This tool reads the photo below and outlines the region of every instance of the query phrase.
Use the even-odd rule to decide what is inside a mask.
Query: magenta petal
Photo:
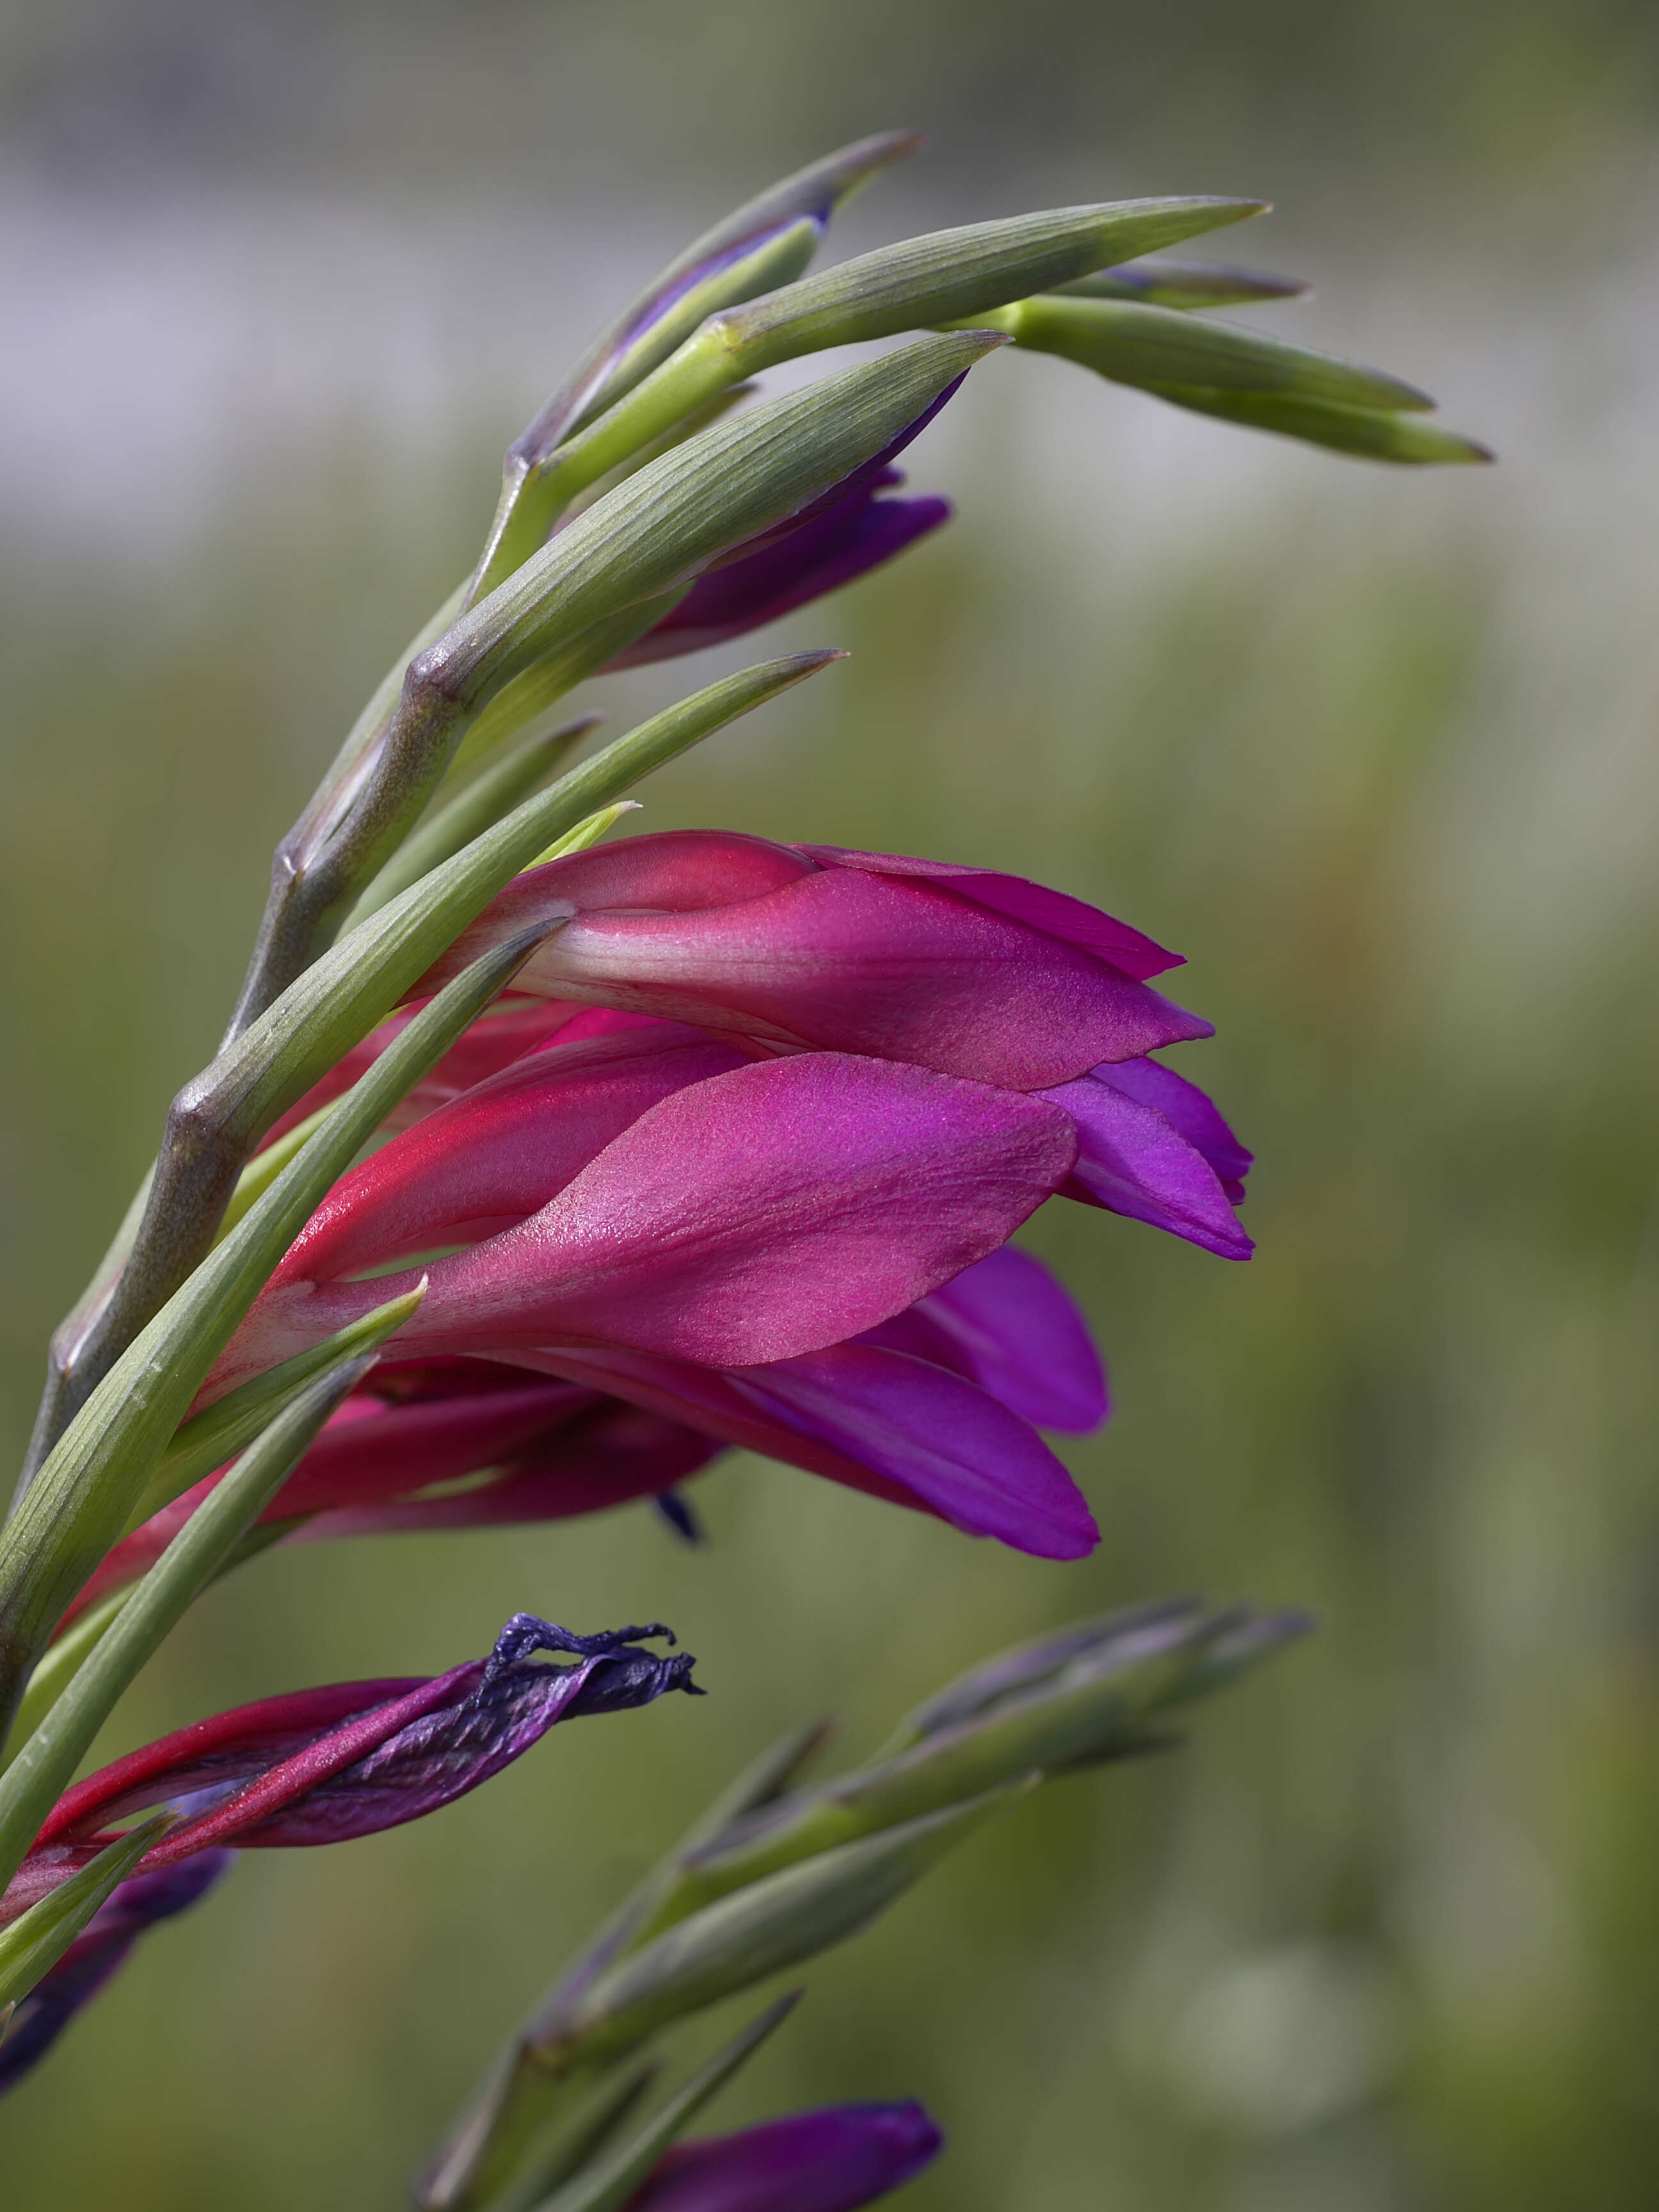
[[[978,904],[1006,915],[1102,959],[1132,978],[1141,981],[1185,963],[1184,956],[1168,951],[1142,933],[1080,900],[1030,880],[992,871],[912,857],[806,844],[799,849],[826,866],[845,867],[878,874],[919,878],[942,884]]]
[[[576,1334],[722,1366],[789,1358],[875,1325],[997,1248],[1069,1173],[1073,1139],[1058,1110],[1019,1097],[900,1066],[826,1054],[745,1066],[674,1093],[634,1121],[539,1215],[483,1248],[435,1266],[431,1296],[405,1335],[412,1348],[455,1310],[473,1345]]]
[[[302,1541],[395,1532],[421,1533],[537,1523],[610,1510],[643,1496],[661,1495],[701,1470],[725,1448],[718,1439],[633,1406],[595,1401],[592,1392],[571,1389],[590,1409],[515,1455],[492,1481],[424,1497],[404,1496],[319,1513],[289,1540]]]
[[[739,904],[664,914],[582,911],[546,941],[521,971],[518,984],[563,998],[584,998],[782,1044],[900,1060],[1016,1090],[1043,1088],[1105,1061],[1136,1057],[1162,1045],[1211,1034],[1210,1025],[1094,957],[934,884],[842,868],[815,872]]]
[[[1131,1097],[1108,1082],[1090,1075],[1044,1093],[1071,1114],[1079,1138],[1078,1164],[1069,1194],[1083,1196],[1113,1212],[1157,1226],[1228,1259],[1247,1260],[1254,1245],[1238,1224],[1229,1197],[1209,1163],[1158,1109]]]
[[[1071,1298],[1047,1269],[1030,1255],[1009,1246],[978,1263],[910,1310],[862,1339],[917,1355],[964,1374],[1025,1419],[1043,1427],[1086,1434],[1104,1422],[1109,1409],[1104,1372],[1085,1320]]]
[[[1253,1163],[1253,1154],[1243,1146],[1206,1093],[1170,1068],[1147,1058],[1103,1066],[1093,1072],[1098,1079],[1162,1113],[1182,1137],[1210,1163],[1234,1204],[1242,1201],[1244,1180]]]
[[[500,1001],[477,1021],[389,1114],[387,1126],[402,1129],[532,1049],[553,1040],[573,1018],[586,1014],[587,1009],[541,998]],[[412,1020],[418,1007],[409,1005],[390,1017],[344,1058],[271,1127],[264,1142],[268,1145],[349,1089]]]
[[[418,1122],[344,1177],[327,1195],[273,1276],[272,1282],[326,1279],[442,1245],[492,1235],[539,1211],[615,1137],[649,1107],[683,1085],[744,1063],[741,1054],[698,1034],[663,1024],[532,1052]]]
[[[855,2212],[914,2178],[943,2146],[942,2134],[923,2106],[912,2104],[858,2104],[799,2114],[734,2135],[681,2143],[670,2148],[624,2212]]]
[[[999,1246],[1070,1174],[1077,1142],[1066,1115],[1046,1102],[880,1061],[821,1054],[746,1065],[675,1092],[636,1120],[538,1214],[472,1249],[430,1262],[429,1296],[399,1336],[404,1352],[481,1352],[560,1340],[609,1341],[720,1366],[789,1358],[876,1325]],[[402,1276],[357,1284],[278,1281],[261,1297],[210,1379],[212,1392],[325,1336],[405,1286]]]

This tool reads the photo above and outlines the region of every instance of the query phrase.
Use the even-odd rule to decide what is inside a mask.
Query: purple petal
[[[971,1267],[912,1308],[865,1335],[862,1340],[912,1353],[967,1376],[1022,1418],[1040,1426],[1086,1434],[1107,1419],[1109,1407],[1102,1365],[1083,1315],[1051,1273],[1030,1255],[1008,1246]]]
[[[210,1850],[185,1865],[133,1878],[119,1885],[66,1951],[20,2005],[0,2045],[0,2093],[10,2086],[44,2057],[73,2016],[106,1985],[123,1965],[137,1941],[150,1927],[184,1911],[197,1902],[229,1867],[232,1853]]]
[[[728,2136],[686,2142],[671,2148],[625,2212],[854,2212],[915,2178],[942,2148],[942,2135],[923,2106],[912,2103],[850,2105],[795,2116]]]
[[[1084,1556],[1099,1539],[1089,1510],[1064,1467],[1025,1421],[970,1379],[915,1357],[860,1341],[786,1361],[723,1371],[612,1347],[558,1346],[521,1355],[538,1367],[625,1397],[739,1445],[886,1500],[930,1512],[970,1534],[991,1536],[1036,1556],[1065,1559]]]
[[[889,561],[951,518],[949,501],[935,497],[848,503],[848,512],[831,511],[771,546],[704,574],[663,620],[607,665],[610,672],[701,650],[747,633],[850,584]]]
[[[1162,1228],[1227,1259],[1247,1260],[1254,1246],[1239,1225],[1227,1192],[1207,1159],[1154,1106],[1144,1104],[1097,1075],[1089,1075],[1043,1093],[1070,1113],[1079,1139],[1078,1164],[1067,1194],[1083,1198],[1117,1213]]]
[[[1182,1137],[1210,1163],[1235,1205],[1242,1201],[1244,1181],[1253,1162],[1253,1154],[1242,1146],[1208,1096],[1195,1085],[1152,1059],[1138,1059],[1101,1067],[1093,1072],[1098,1079],[1162,1113]]]

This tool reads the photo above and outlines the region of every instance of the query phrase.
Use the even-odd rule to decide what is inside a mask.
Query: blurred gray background
[[[897,124],[930,130],[936,150],[855,204],[833,254],[936,223],[1117,194],[1236,191],[1278,203],[1220,250],[1317,283],[1270,326],[1412,376],[1503,454],[1500,470],[1388,473],[1187,416],[1043,360],[992,360],[911,458],[912,482],[955,496],[961,520],[890,573],[787,624],[778,642],[848,644],[854,659],[657,781],[642,824],[712,823],[1009,866],[1101,902],[1191,956],[1180,990],[1220,1031],[1190,1059],[1259,1150],[1253,1265],[1232,1268],[1129,1223],[1057,1207],[1028,1235],[1085,1299],[1112,1361],[1119,1417],[1074,1455],[1106,1534],[1086,1565],[1032,1563],[759,1462],[734,1459],[699,1486],[712,1545],[687,1553],[643,1510],[526,1534],[386,1541],[266,1558],[214,1592],[136,1692],[100,1756],[228,1702],[338,1676],[441,1669],[526,1605],[585,1627],[661,1614],[699,1656],[711,1697],[567,1734],[431,1821],[331,1852],[253,1855],[194,1919],[160,1936],[1,2115],[9,2203],[182,2212],[393,2206],[447,2112],[559,1960],[697,1808],[776,1731],[833,1703],[856,1755],[913,1698],[996,1645],[1103,1605],[1192,1588],[1314,1606],[1320,1637],[1201,1717],[1184,1753],[1043,1793],[812,1977],[811,2002],[722,2108],[726,2121],[841,2096],[924,2095],[954,2139],[915,2212],[1518,2212],[1650,2206],[1659,2147],[1659,1759],[1652,1354],[1659,1268],[1653,1158],[1659,276],[1655,14],[1635,0],[880,0],[813,9],[751,0],[174,5],[24,0],[0,21],[0,606],[1,1424],[21,1450],[49,1327],[80,1285],[149,1154],[167,1097],[211,1052],[261,900],[268,851],[389,655],[474,556],[502,449],[601,318],[726,206],[842,139]],[[753,647],[611,685],[618,722]]]

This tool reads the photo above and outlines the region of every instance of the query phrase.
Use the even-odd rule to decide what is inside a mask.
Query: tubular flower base
[[[118,1887],[70,1947],[23,2001],[0,2039],[0,2094],[43,2058],[76,2014],[113,1978],[142,1935],[159,1922],[174,1917],[198,1901],[229,1867],[233,1853],[210,1850],[181,1865],[127,1881]]]
[[[922,2105],[910,2102],[854,2104],[798,2115],[727,2136],[688,2142],[674,2147],[625,2209],[626,2212],[854,2212],[913,2179],[942,2148],[943,2136]]]
[[[199,1722],[125,1756],[77,1784],[62,1796],[0,1902],[0,1927],[8,1924],[96,1856],[128,1814],[165,1807],[177,1821],[139,1863],[148,1875],[218,1849],[304,1846],[342,1841],[408,1822],[469,1792],[517,1759],[559,1721],[640,1706],[674,1689],[696,1693],[690,1656],[656,1656],[633,1640],[669,1634],[657,1625],[582,1638],[526,1613],[507,1623],[491,1656],[436,1677],[345,1683],[273,1698]],[[534,1664],[536,1653],[559,1650],[579,1655],[575,1666]]]

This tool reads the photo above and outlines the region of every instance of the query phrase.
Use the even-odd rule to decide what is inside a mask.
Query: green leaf
[[[1491,463],[1496,457],[1485,445],[1417,416],[1299,398],[1262,395],[1177,384],[1145,386],[1158,397],[1186,409],[1248,427],[1272,432],[1360,458],[1394,463],[1420,465]]]
[[[542,2199],[535,2212],[619,2212],[689,2123],[734,2076],[790,2014],[799,2001],[799,1991],[786,1994],[747,2024],[629,2137],[563,2187]],[[510,2194],[492,2205],[491,2212],[517,2212]]]
[[[119,1699],[265,1507],[331,1414],[374,1364],[373,1355],[346,1359],[307,1387],[271,1424],[206,1497],[130,1595],[115,1620],[0,1779],[0,1891],[22,1862],[35,1835]]]
[[[180,1419],[288,1245],[367,1136],[491,1000],[546,933],[544,928],[522,933],[475,963],[432,999],[376,1060],[229,1236],[209,1254],[108,1370],[52,1451],[0,1535],[0,1723],[9,1729],[20,1687],[63,1612],[120,1532]]]
[[[564,501],[714,394],[758,371],[825,348],[890,337],[919,328],[965,321],[1125,258],[1261,212],[1265,203],[1217,198],[1134,201],[1050,211],[939,232],[887,246],[714,317],[618,405],[558,451],[546,466],[541,496]]]
[[[1434,405],[1427,395],[1393,376],[1261,335],[1253,331],[1156,306],[1101,299],[1037,297],[1017,302],[997,317],[997,324],[1026,349],[1058,355],[1120,383],[1161,390],[1177,384],[1252,393],[1279,394],[1369,410],[1424,410]]]
[[[345,927],[347,931],[464,848],[540,787],[548,776],[604,719],[601,714],[588,713],[550,732],[533,734],[505,752],[412,833],[363,893]]]
[[[109,1896],[173,1823],[173,1816],[164,1814],[148,1820],[113,1842],[3,1929],[0,1929],[0,2017],[22,2001],[64,1953]]]
[[[1137,301],[1168,308],[1192,311],[1305,296],[1310,288],[1301,281],[1241,269],[1228,264],[1174,262],[1154,258],[1125,263],[1052,289],[1065,296]]]

